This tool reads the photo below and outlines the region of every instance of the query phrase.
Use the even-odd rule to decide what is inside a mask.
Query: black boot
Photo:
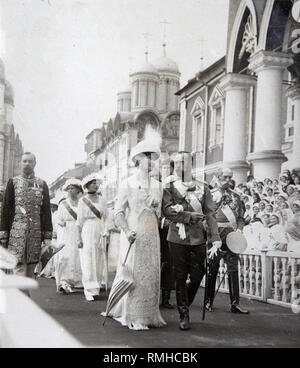
[[[230,273],[228,278],[229,286],[229,291],[231,303],[231,307],[230,310],[232,313],[245,314],[249,314],[249,311],[243,308],[239,305],[239,283],[238,270],[234,272]]]
[[[238,305],[233,304],[232,306],[231,304],[231,312],[233,313],[244,314],[248,314],[251,313],[247,310],[243,308],[238,304]]]
[[[170,291],[168,290],[162,289],[162,300],[161,307],[164,308],[168,309],[172,309],[175,307],[169,303],[170,295]]]
[[[179,329],[182,330],[190,330],[189,315],[188,300],[187,289],[185,285],[181,285],[181,289],[177,283],[176,297],[177,305],[177,306],[179,313],[180,320],[179,325]]]

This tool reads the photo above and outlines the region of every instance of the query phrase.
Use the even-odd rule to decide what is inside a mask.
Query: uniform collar
[[[28,175],[27,175],[23,173],[21,174],[22,178],[27,179],[34,179],[35,177],[34,171],[33,173],[32,173]]]

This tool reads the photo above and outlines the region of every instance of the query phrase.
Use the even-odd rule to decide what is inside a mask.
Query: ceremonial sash
[[[96,216],[97,218],[101,219],[102,217],[102,216],[99,210],[92,204],[90,200],[89,200],[85,197],[82,198],[83,201]]]
[[[75,211],[71,208],[67,201],[64,201],[62,202],[64,206],[71,216],[76,220],[77,220],[77,215]]]
[[[179,181],[174,182],[174,186],[175,188],[180,194],[191,206],[194,210],[195,212],[202,213],[202,206],[200,201],[196,196],[194,192],[190,191],[187,190],[187,187],[184,186],[181,181],[177,180]]]
[[[238,229],[237,228],[237,225],[235,216],[231,208],[227,205],[226,205],[222,207],[221,210],[227,218],[231,225],[234,230]]]

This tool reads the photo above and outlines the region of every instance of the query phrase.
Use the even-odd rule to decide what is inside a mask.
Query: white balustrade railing
[[[242,254],[240,254],[239,270],[240,282],[240,295],[250,298],[284,306],[289,306],[300,301],[300,254],[290,252],[270,251],[264,250],[247,250]],[[228,281],[228,276],[226,270],[226,264],[222,258],[220,265],[217,281],[218,286],[222,280],[220,288],[220,292],[229,292]]]
[[[272,284],[270,296],[267,301],[271,303],[289,306],[294,303],[300,296],[300,256],[293,253],[287,252],[269,251],[268,255],[272,260],[271,266],[272,270]]]

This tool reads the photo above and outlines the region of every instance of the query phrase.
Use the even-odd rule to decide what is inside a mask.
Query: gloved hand
[[[216,256],[218,251],[221,247],[222,246],[222,242],[220,241],[216,241],[214,242],[213,243],[213,247],[208,250],[208,257],[209,259],[213,259]]]

